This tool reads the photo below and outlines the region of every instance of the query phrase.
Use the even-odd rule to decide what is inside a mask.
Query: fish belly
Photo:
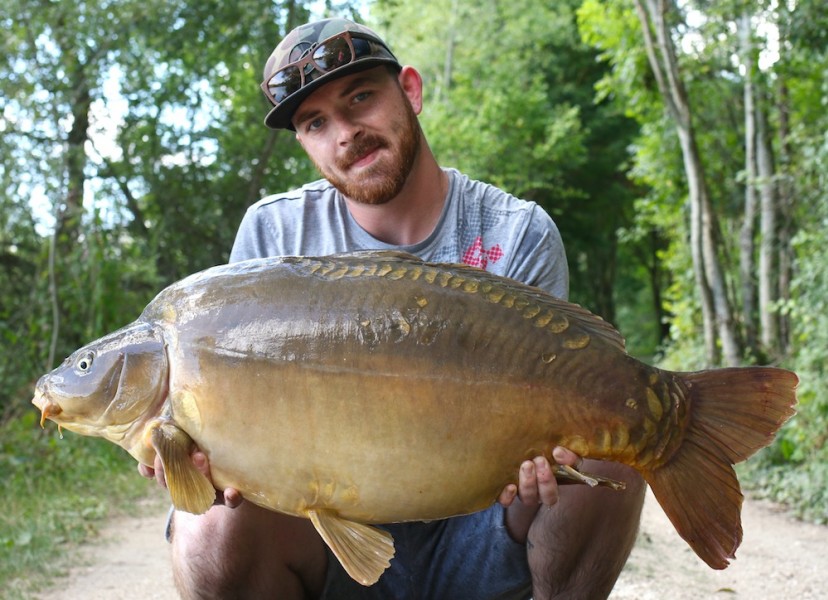
[[[210,456],[212,476],[218,487],[235,487],[254,502],[283,512],[302,515],[309,508],[333,508],[346,518],[367,522],[384,522],[433,519],[472,512],[490,505],[505,484],[514,480],[520,460],[550,451],[555,439],[548,426],[534,418],[531,394],[504,384],[449,381],[392,373],[313,372],[313,368],[276,367],[252,363],[225,373],[207,388],[191,390],[205,407],[207,396],[216,397],[210,406],[226,403],[227,411],[200,410],[198,421],[180,423]]]

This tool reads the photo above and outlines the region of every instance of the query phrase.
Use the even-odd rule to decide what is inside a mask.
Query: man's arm
[[[539,509],[528,530],[527,543],[528,560],[533,579],[533,596],[535,600],[560,599],[607,598],[635,543],[646,486],[642,478],[631,468],[614,463],[588,460],[578,467],[585,472],[625,482],[627,488],[623,491],[577,485],[564,485],[557,487],[556,502],[543,502],[548,505]],[[511,276],[542,288],[564,300],[568,294],[568,272],[561,238],[550,218],[542,209],[536,206],[533,222],[516,258],[516,270]],[[542,490],[543,470],[537,468],[538,489]],[[554,457],[560,463],[566,458],[558,454],[563,449],[555,449]]]
[[[527,542],[528,559],[533,578],[534,600],[563,599],[599,599],[608,597],[635,543],[646,486],[639,474],[625,465],[600,461],[584,460],[581,469],[586,472],[626,482],[626,489],[622,491],[578,485],[560,486],[558,502],[539,511],[529,530]]]

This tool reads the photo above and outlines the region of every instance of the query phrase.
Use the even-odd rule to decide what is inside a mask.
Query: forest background
[[[102,0],[98,1],[0,0],[0,423],[0,477],[22,501],[0,519],[0,578],[24,567],[37,550],[83,534],[118,496],[101,469],[136,479],[131,461],[104,444],[74,438],[58,444],[55,431],[40,431],[31,401],[34,381],[79,346],[134,319],[160,289],[190,273],[226,261],[244,209],[265,195],[294,188],[318,176],[289,132],[271,132],[261,123],[268,107],[259,87],[264,60],[286,31],[310,18],[340,14],[368,24],[384,36],[402,62],[416,66],[424,76],[426,96],[421,122],[439,161],[544,206],[562,232],[571,268],[571,298],[619,327],[633,356],[679,371],[740,364],[772,364],[794,369],[801,376],[799,413],[743,475],[756,492],[784,502],[805,518],[828,522],[828,376],[825,367],[828,350],[828,191],[828,5],[822,0],[564,0],[542,3],[531,0],[370,0],[337,3],[294,0]],[[47,508],[53,485],[63,488],[57,508]]]

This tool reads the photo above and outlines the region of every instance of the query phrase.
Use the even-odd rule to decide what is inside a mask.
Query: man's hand
[[[139,473],[143,476],[150,479],[154,478],[160,486],[166,489],[167,485],[163,464],[159,456],[156,454],[153,467],[139,463],[138,468]],[[237,508],[243,501],[241,493],[237,490],[233,488],[227,488],[222,492],[217,489],[215,504],[221,504],[231,508]],[[212,482],[207,456],[202,452],[197,450],[190,455],[194,466]]]
[[[541,505],[553,506],[558,500],[558,485],[549,462],[545,457],[540,456],[522,463],[519,472],[519,481],[517,485],[511,484],[506,486],[497,500],[506,508],[506,526],[511,538],[520,543],[525,543],[530,526]],[[583,460],[572,451],[557,446],[553,451],[553,458],[557,464],[575,467]]]

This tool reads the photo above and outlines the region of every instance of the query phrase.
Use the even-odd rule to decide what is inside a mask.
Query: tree
[[[242,212],[268,188],[285,189],[311,178],[313,169],[290,136],[269,134],[262,122],[267,106],[258,86],[270,47],[291,24],[306,18],[307,8],[297,1],[244,0],[236,3],[157,0],[65,3],[2,0],[3,51],[0,57],[0,172],[3,188],[0,246],[1,283],[0,335],[20,349],[5,363],[20,386],[86,341],[133,319],[162,286],[194,271],[226,260]],[[4,390],[0,405],[15,395],[17,388]]]
[[[613,322],[617,321],[615,294],[619,271],[636,278],[640,272],[619,263],[618,231],[630,222],[636,190],[625,177],[622,166],[628,157],[627,147],[636,130],[636,123],[609,101],[594,102],[593,83],[603,76],[606,67],[595,60],[595,51],[580,41],[575,21],[575,1],[540,5],[526,0],[511,2],[490,0],[482,4],[459,0],[446,0],[427,4],[379,2],[372,15],[402,61],[414,65],[424,76],[427,97],[422,122],[437,157],[444,165],[456,167],[476,178],[493,183],[520,197],[537,202],[553,215],[562,233],[570,264],[572,286],[571,297]],[[481,43],[496,32],[499,43]]]
[[[741,62],[745,71],[744,80],[744,104],[745,190],[744,215],[740,235],[740,273],[742,292],[742,306],[744,317],[745,343],[749,351],[756,353],[758,349],[758,340],[755,319],[756,288],[755,275],[755,231],[757,208],[756,185],[757,178],[755,157],[756,153],[755,70],[757,60],[752,37],[751,15],[746,8],[738,21],[738,28]]]
[[[690,242],[697,285],[701,300],[704,319],[706,354],[711,365],[717,362],[716,332],[722,345],[725,362],[732,366],[741,362],[741,350],[737,340],[733,317],[719,254],[717,235],[719,230],[718,221],[710,199],[705,174],[696,139],[691,105],[680,73],[671,31],[667,19],[668,6],[664,0],[636,0],[635,4],[643,34],[644,43],[651,68],[666,107],[675,125],[682,151],[689,190],[690,218]]]
[[[683,294],[693,292],[699,315],[698,330],[703,332],[705,364],[717,364],[720,349],[727,364],[749,360],[772,361],[786,345],[786,320],[779,314],[780,298],[788,298],[792,269],[792,197],[790,181],[778,168],[780,151],[790,159],[790,144],[783,141],[790,130],[784,92],[787,88],[780,66],[786,63],[786,44],[776,47],[768,37],[784,28],[786,9],[775,3],[709,2],[698,0],[678,4],[664,0],[585,0],[578,16],[584,38],[601,49],[613,72],[599,84],[599,92],[617,97],[643,126],[632,170],[637,180],[649,186],[658,211],[638,211],[637,220],[654,218],[666,224],[679,206],[671,199],[686,191],[688,202],[687,215],[675,222],[688,230],[664,230],[670,240],[669,255],[680,259],[686,245],[693,267],[692,291],[679,264],[670,268],[672,283],[665,302],[684,304]],[[683,315],[688,306],[682,306],[672,319],[673,345],[679,347],[695,337],[696,325]],[[679,186],[671,176],[674,158],[660,121],[665,113],[676,132],[683,173]],[[661,144],[664,152],[652,152],[652,144]]]

